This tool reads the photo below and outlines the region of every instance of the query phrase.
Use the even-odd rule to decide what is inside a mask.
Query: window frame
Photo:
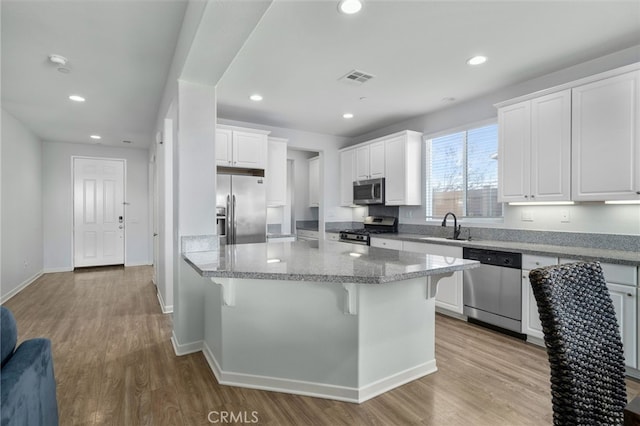
[[[423,135],[423,150],[422,161],[425,166],[422,178],[425,186],[423,193],[424,200],[423,207],[423,211],[426,222],[440,223],[443,219],[432,215],[426,215],[433,207],[433,199],[427,195],[431,188],[428,181],[431,172],[430,168],[431,150],[429,146],[429,141],[441,137],[463,132],[467,132],[471,130],[492,125],[498,125],[497,117],[494,118],[483,120],[428,134]],[[458,220],[464,220],[465,223],[477,223],[481,224],[504,223],[505,211],[505,203],[502,203],[502,216],[498,217],[463,216],[458,218]],[[465,183],[463,187],[463,208],[466,213],[467,205],[468,179],[467,136],[465,135],[463,150],[463,179]]]

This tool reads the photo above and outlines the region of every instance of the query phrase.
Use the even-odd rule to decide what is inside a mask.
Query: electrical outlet
[[[521,214],[521,220],[523,221],[527,221],[532,222],[533,220],[533,215],[532,211],[528,210],[523,210]]]
[[[561,210],[560,211],[560,222],[565,223],[569,223],[570,221],[570,215],[569,210],[565,209]]]

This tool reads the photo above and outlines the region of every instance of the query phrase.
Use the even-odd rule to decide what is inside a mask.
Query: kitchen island
[[[477,266],[473,261],[326,241],[306,241],[265,244],[223,245],[219,251],[185,253],[183,257],[201,276],[208,278],[205,293],[205,319],[203,352],[219,383],[328,398],[359,403],[408,382],[436,371],[434,339],[435,306],[434,301],[438,279],[460,270]]]

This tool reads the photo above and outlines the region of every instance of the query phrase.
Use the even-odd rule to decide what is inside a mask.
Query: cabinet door
[[[399,240],[387,239],[375,237],[372,237],[370,243],[371,246],[374,247],[384,248],[396,250],[403,250],[403,241]]]
[[[341,206],[349,206],[353,205],[353,183],[356,179],[355,169],[356,171],[356,150],[348,150],[340,153],[340,202]]]
[[[463,314],[463,271],[457,271],[452,276],[443,278],[438,281],[435,305],[439,308],[454,313],[459,314]],[[448,259],[462,258],[462,247],[411,242],[404,241],[403,244],[403,250],[434,255],[444,256],[445,260]]]
[[[583,85],[572,90],[572,198],[578,201],[594,201],[624,199],[640,199],[640,175],[640,71],[633,72]]]
[[[232,151],[233,147],[232,140],[232,131],[225,129],[216,129],[216,165],[225,166],[232,166]]]
[[[531,100],[531,149],[530,156],[531,160],[530,195],[530,201],[569,201],[571,196],[570,187],[571,177],[570,173],[571,157],[571,90],[559,92]]]
[[[356,151],[356,176],[357,180],[365,180],[370,178],[370,154],[369,145],[365,145],[357,148]]]
[[[287,142],[284,140],[276,140],[270,138],[268,142],[268,154],[267,167],[265,171],[267,194],[267,205],[273,207],[286,205],[287,171]]]
[[[405,204],[406,183],[405,173],[406,145],[405,143],[406,139],[403,135],[387,140],[385,143],[386,169],[385,174],[385,205],[401,205]]]
[[[369,172],[370,178],[381,178],[385,177],[385,144],[384,140],[379,142],[373,143],[369,146],[370,161],[369,162]]]
[[[544,337],[537,307],[537,303],[530,284],[529,277],[530,270],[523,270],[522,273],[522,333],[540,340],[533,340],[532,343],[540,344],[544,344]]]
[[[498,202],[529,201],[530,187],[530,160],[531,126],[530,101],[519,103],[498,109],[499,135],[499,146],[498,161],[499,183]]]
[[[613,302],[624,348],[625,360],[626,365],[633,368],[637,368],[638,364],[637,355],[637,345],[638,333],[636,320],[637,314],[637,287],[608,283],[607,285]]]
[[[309,172],[309,207],[319,207],[319,188],[320,176],[319,157],[315,157],[308,160]]]
[[[267,136],[262,134],[234,131],[233,134],[233,166],[247,168],[264,169],[266,164],[267,144]]]

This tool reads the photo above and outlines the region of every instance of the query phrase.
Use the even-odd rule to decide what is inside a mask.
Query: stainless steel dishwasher
[[[516,253],[464,247],[463,252],[463,258],[480,261],[481,267],[465,270],[463,274],[463,289],[464,313],[468,318],[469,322],[477,323],[520,338],[526,338],[521,332],[522,301],[521,278],[521,253]]]

